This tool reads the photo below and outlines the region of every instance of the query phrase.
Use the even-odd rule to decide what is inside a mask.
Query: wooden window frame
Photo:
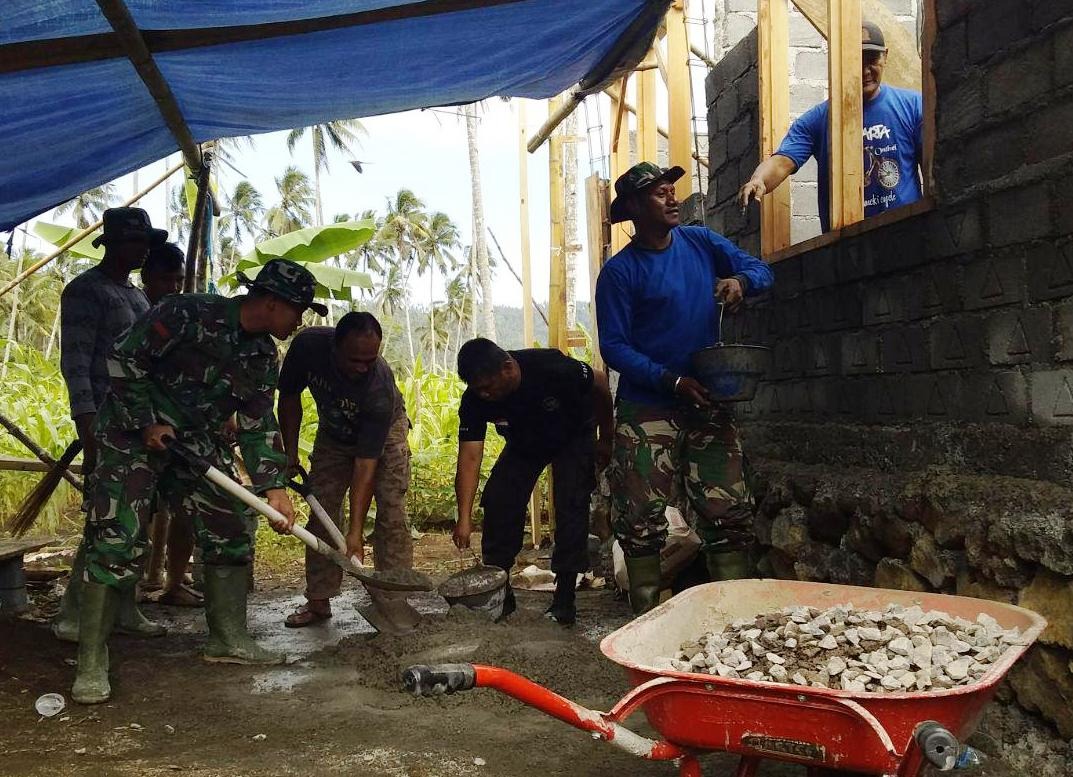
[[[790,244],[790,178],[761,200],[761,257],[771,264],[834,243],[844,237],[861,234],[918,215],[935,207],[933,176],[935,141],[935,88],[931,53],[937,31],[934,0],[923,0],[923,32],[921,44],[921,89],[923,97],[924,143],[922,174],[923,197],[915,202],[868,218],[864,218],[863,189],[863,109],[861,101],[861,49],[858,41],[861,22],[861,0],[790,0],[814,24],[826,4],[829,50],[830,231],[796,244]],[[760,159],[767,159],[777,148],[789,127],[788,9],[785,0],[758,0],[758,57],[760,108]]]

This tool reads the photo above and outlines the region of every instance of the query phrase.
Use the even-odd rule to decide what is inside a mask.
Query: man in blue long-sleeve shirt
[[[613,526],[627,561],[631,604],[637,614],[656,606],[660,592],[659,555],[667,537],[666,506],[682,497],[701,538],[709,575],[715,580],[743,578],[750,572],[747,551],[752,541],[752,516],[742,472],[741,446],[731,410],[711,402],[707,390],[691,375],[690,354],[719,341],[719,306],[734,310],[745,296],[759,293],[773,285],[773,274],[765,264],[705,227],[681,227],[673,183],[685,173],[681,166],[664,169],[644,161],[617,179],[610,214],[613,223],[632,219],[636,231],[632,242],[607,262],[597,281],[596,302],[601,354],[609,366],[620,372],[613,460],[608,474],[614,506]]]

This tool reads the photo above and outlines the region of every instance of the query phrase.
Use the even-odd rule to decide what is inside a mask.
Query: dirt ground
[[[327,625],[298,630],[283,629],[282,618],[302,599],[294,568],[269,580],[262,578],[251,604],[251,630],[269,647],[286,651],[292,661],[286,667],[256,668],[205,664],[197,658],[205,635],[203,615],[197,610],[146,605],[146,613],[170,626],[169,636],[148,642],[113,636],[113,702],[95,707],[71,706],[49,720],[34,713],[34,699],[46,692],[68,695],[74,672],[75,646],[53,640],[43,619],[56,600],[46,589],[35,594],[34,618],[0,622],[0,775],[185,775],[191,777],[335,774],[404,777],[462,777],[469,775],[572,777],[675,775],[672,764],[642,761],[492,691],[482,689],[441,699],[414,699],[399,692],[399,672],[410,664],[461,661],[497,664],[520,672],[579,703],[607,710],[628,688],[624,674],[598,652],[598,639],[629,620],[628,606],[608,590],[579,591],[579,625],[564,630],[541,616],[550,594],[519,591],[520,610],[505,623],[496,625],[468,612],[447,611],[443,600],[429,593],[411,599],[427,616],[421,631],[405,637],[377,636],[355,610],[368,601],[360,586],[348,585]],[[451,570],[452,551],[443,535],[428,535],[419,543],[418,566],[442,576]],[[734,773],[733,760],[721,755],[704,758],[705,776],[726,777]],[[767,777],[803,775],[798,767],[773,764],[761,771]],[[1012,776],[998,762],[985,773]],[[652,735],[640,717],[630,726]]]

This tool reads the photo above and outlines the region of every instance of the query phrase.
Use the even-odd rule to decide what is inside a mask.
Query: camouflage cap
[[[278,258],[269,261],[261,267],[255,278],[251,279],[239,270],[237,274],[238,283],[252,289],[259,289],[272,294],[297,305],[313,310],[321,316],[327,315],[329,309],[322,303],[314,302],[316,280],[307,269],[292,261]]]
[[[166,230],[153,228],[149,217],[146,211],[140,208],[132,207],[118,207],[105,210],[102,216],[103,228],[102,234],[96,237],[92,242],[93,247],[117,243],[134,238],[142,238],[148,240],[152,246],[163,245],[167,240],[168,234]]]
[[[685,170],[679,166],[675,166],[668,168],[662,168],[652,162],[640,162],[632,167],[615,181],[615,190],[616,196],[610,206],[609,214],[611,224],[629,220],[625,207],[626,201],[634,194],[659,181],[675,182],[685,174]]]

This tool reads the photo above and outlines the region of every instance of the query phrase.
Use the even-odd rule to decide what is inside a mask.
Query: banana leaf
[[[77,228],[53,224],[39,220],[35,223],[34,232],[40,237],[58,248],[81,230]],[[102,259],[104,254],[104,247],[92,247],[92,241],[101,234],[100,230],[96,230],[68,249],[68,253],[76,257],[98,260]]]

